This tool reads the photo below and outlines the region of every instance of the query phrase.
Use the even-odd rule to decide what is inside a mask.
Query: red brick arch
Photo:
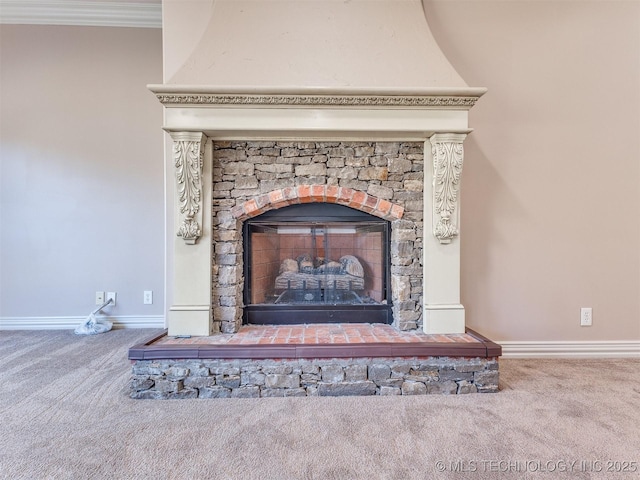
[[[296,187],[289,187],[278,189],[249,200],[240,205],[233,207],[231,211],[234,218],[241,220],[257,216],[268,211],[295,204],[321,202],[341,204],[373,215],[388,220],[396,220],[401,218],[404,212],[404,207],[368,194],[365,192],[349,188],[330,185],[300,185]]]

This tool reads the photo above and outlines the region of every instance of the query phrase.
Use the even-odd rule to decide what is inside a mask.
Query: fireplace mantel
[[[164,129],[169,132],[198,131],[213,139],[317,139],[338,138],[344,140],[402,140],[409,141],[424,140],[435,133],[469,133],[468,111],[485,92],[486,88],[423,88],[401,89],[290,87],[283,88],[223,87],[169,84],[147,86],[165,107]]]
[[[422,193],[424,208],[424,224],[422,236],[423,259],[423,287],[422,324],[425,332],[431,334],[463,333],[465,329],[465,312],[460,300],[460,268],[459,191],[463,162],[463,142],[470,129],[468,123],[468,111],[487,89],[481,88],[366,89],[358,88],[228,88],[203,86],[149,85],[150,89],[165,107],[164,129],[171,135],[174,145],[173,166],[177,180],[175,215],[178,235],[168,241],[173,244],[173,300],[168,315],[169,335],[212,335],[216,311],[212,306],[211,280],[212,242],[216,233],[212,221],[211,203],[213,186],[212,163],[212,141],[331,141],[424,142],[424,187]],[[185,155],[187,150],[191,158],[191,164]]]

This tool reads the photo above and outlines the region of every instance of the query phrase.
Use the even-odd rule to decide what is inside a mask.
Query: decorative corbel
[[[173,157],[177,184],[178,202],[180,218],[180,225],[176,235],[182,237],[185,243],[190,245],[195,244],[197,240],[202,234],[201,226],[202,222],[202,176],[205,135],[201,132],[170,132],[173,142]]]
[[[443,244],[448,244],[458,233],[458,220],[459,216],[458,199],[460,181],[463,165],[463,144],[466,134],[438,134],[431,135],[430,140],[432,146],[433,168],[433,197],[432,201],[433,207],[433,235]]]

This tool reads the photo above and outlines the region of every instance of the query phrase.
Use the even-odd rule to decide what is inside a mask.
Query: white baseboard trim
[[[640,340],[636,341],[568,341],[564,342],[556,341],[537,342],[519,341],[496,341],[502,348],[502,358],[617,358],[640,357]]]
[[[72,316],[70,317],[0,317],[0,330],[43,330],[74,329],[88,318],[85,316]],[[165,317],[161,315],[119,316],[107,316],[101,315],[100,318],[113,322],[113,328],[165,328]]]
[[[548,341],[544,342],[516,341],[496,341],[502,348],[502,358],[619,358],[640,357],[640,340],[636,341],[593,341],[589,342],[575,341]],[[0,317],[0,330],[47,330],[68,329],[73,330],[85,320],[86,316],[75,316],[71,317]],[[100,316],[114,323],[112,328],[165,328],[165,317],[161,315],[150,315],[146,316]]]

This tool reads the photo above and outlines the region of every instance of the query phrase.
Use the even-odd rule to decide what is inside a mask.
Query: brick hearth
[[[313,345],[324,344],[329,345],[352,344],[382,344],[387,343],[440,344],[444,346],[448,344],[472,344],[477,345],[482,343],[480,339],[470,334],[430,335],[419,331],[401,332],[391,326],[382,324],[311,324],[286,326],[270,325],[243,325],[237,334],[222,334],[214,336],[185,338],[164,336],[155,342],[154,345],[270,345]]]
[[[289,396],[455,394],[498,391],[498,358],[502,347],[470,330],[466,334],[443,335],[428,335],[421,332],[400,332],[388,325],[351,324],[319,325],[243,326],[238,333],[203,337],[180,338],[168,337],[166,332],[130,349],[129,358],[134,361],[130,386],[132,398],[148,399]]]

